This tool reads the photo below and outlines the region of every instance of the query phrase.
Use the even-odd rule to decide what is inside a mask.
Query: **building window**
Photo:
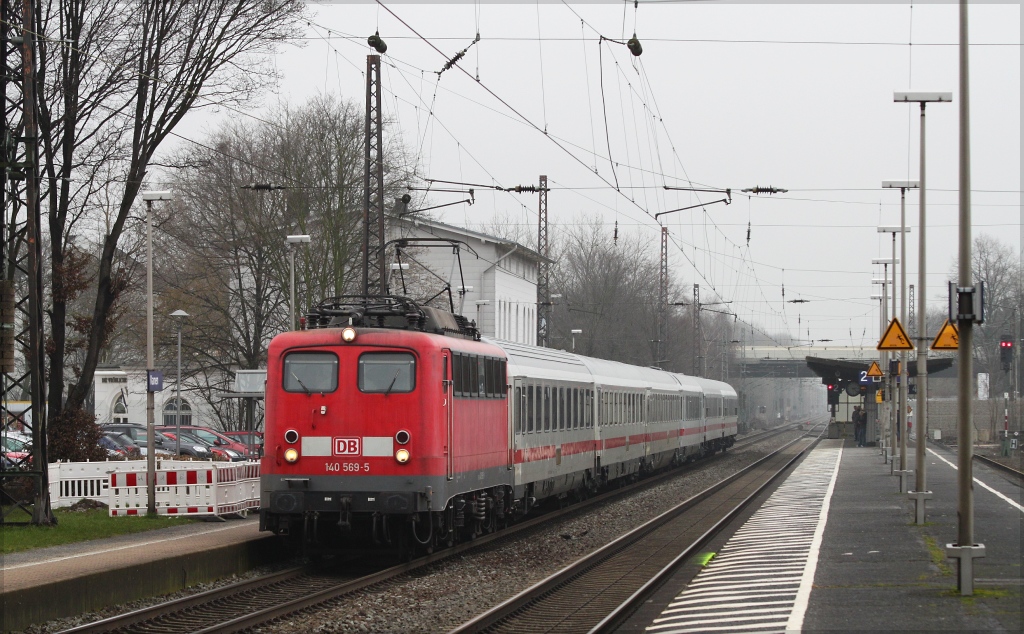
[[[120,395],[115,402],[112,411],[112,422],[115,424],[124,424],[128,423],[128,412],[123,395]]]
[[[164,403],[163,410],[163,425],[168,426],[174,426],[178,424],[178,420],[177,415],[179,411],[178,406],[178,399],[173,398]],[[182,399],[180,411],[180,424],[185,426],[192,425],[192,419],[191,406],[186,400]]]

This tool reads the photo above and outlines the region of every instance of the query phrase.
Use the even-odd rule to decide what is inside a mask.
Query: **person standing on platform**
[[[854,425],[854,431],[855,441],[858,447],[862,447],[865,446],[866,425],[866,412],[862,411],[861,406],[855,406],[854,411],[852,416]]]

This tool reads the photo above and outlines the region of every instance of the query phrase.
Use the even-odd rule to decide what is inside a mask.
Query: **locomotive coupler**
[[[351,522],[351,498],[347,497],[343,497],[340,501],[340,516],[337,524],[340,529],[348,531],[351,531],[352,527]]]

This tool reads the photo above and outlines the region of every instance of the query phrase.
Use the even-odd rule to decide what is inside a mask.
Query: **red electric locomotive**
[[[304,549],[317,551],[370,542],[407,550],[415,544],[427,550],[494,530],[546,498],[585,494],[608,482],[730,446],[736,431],[736,393],[726,384],[518,344],[481,341],[475,327],[463,318],[398,297],[331,298],[307,315],[306,329],[277,336],[270,345],[267,371],[265,452],[262,462],[261,529],[295,538]]]

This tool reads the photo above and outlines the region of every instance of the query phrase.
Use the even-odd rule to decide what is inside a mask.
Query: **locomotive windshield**
[[[336,391],[338,383],[338,359],[333,353],[311,352],[297,352],[288,354],[284,359],[283,378],[283,389],[288,392],[323,393]]]
[[[370,393],[405,393],[412,392],[415,386],[415,360],[412,354],[405,353],[366,353],[359,358],[358,381],[360,391]]]

